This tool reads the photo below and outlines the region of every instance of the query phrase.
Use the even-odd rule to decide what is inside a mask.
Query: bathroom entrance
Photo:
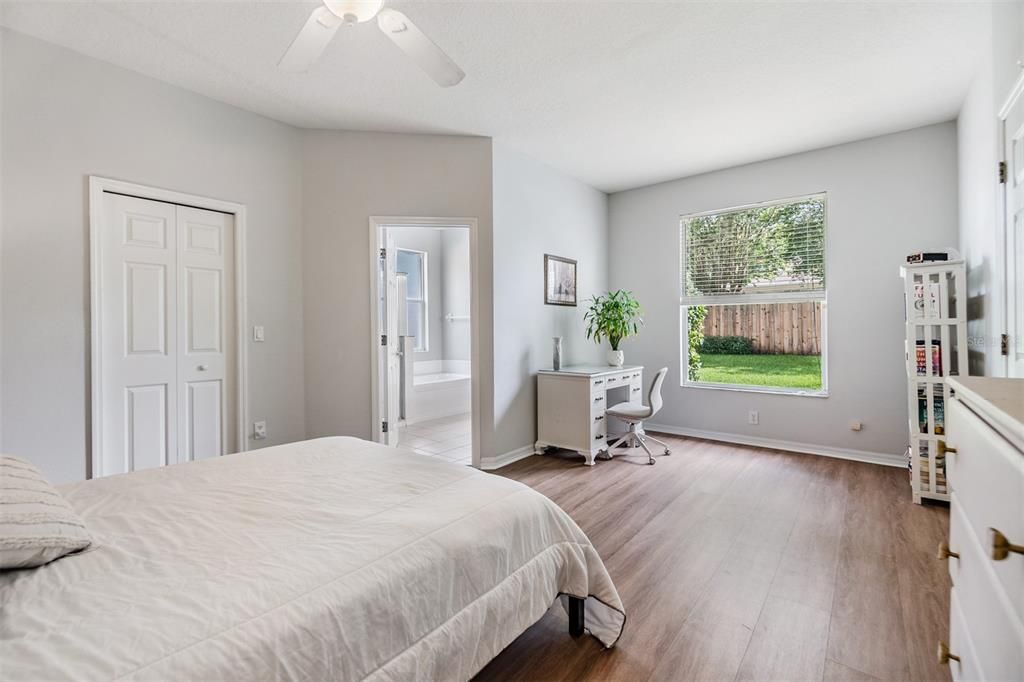
[[[475,221],[448,219],[371,219],[374,266],[373,289],[376,327],[374,338],[378,371],[375,392],[377,436],[380,441],[430,457],[466,465],[474,464],[475,344],[474,321],[475,298],[474,275]]]

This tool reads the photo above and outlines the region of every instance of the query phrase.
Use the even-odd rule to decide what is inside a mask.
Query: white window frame
[[[809,194],[706,211],[681,215],[679,222],[680,246],[680,272],[677,282],[680,287],[680,387],[691,388],[823,398],[829,397],[828,368],[828,319],[829,247],[830,204],[827,192],[823,191]],[[683,288],[686,272],[687,235],[686,222],[694,218],[798,202],[811,199],[821,199],[824,204],[824,235],[823,240],[825,275],[825,286],[822,291],[806,292],[789,292],[686,297]],[[735,305],[807,302],[821,302],[820,324],[821,344],[821,388],[817,390],[694,381],[689,379],[689,355],[688,310],[690,306]]]
[[[407,289],[406,303],[412,302],[420,304],[423,333],[422,340],[417,337],[417,341],[422,341],[422,345],[414,346],[413,351],[417,353],[429,353],[429,293],[428,252],[409,248],[396,248],[397,252],[404,252],[418,255],[420,259],[421,283],[422,298],[409,298]],[[405,310],[406,318],[409,313]]]

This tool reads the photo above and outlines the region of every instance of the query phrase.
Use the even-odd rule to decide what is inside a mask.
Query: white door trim
[[[91,359],[90,383],[91,411],[91,436],[88,478],[102,476],[102,459],[99,455],[102,441],[102,414],[101,385],[102,375],[101,275],[101,231],[103,227],[102,197],[107,192],[232,214],[235,225],[235,248],[236,366],[237,441],[239,452],[245,452],[248,444],[247,360],[247,303],[245,243],[246,227],[246,208],[243,204],[142,185],[99,176],[89,176],[90,285]]]
[[[378,321],[378,267],[379,249],[383,246],[382,236],[384,227],[450,227],[468,229],[470,237],[471,335],[471,356],[472,462],[475,467],[480,467],[480,407],[481,403],[480,358],[481,319],[479,313],[480,304],[479,293],[478,222],[476,218],[370,216],[369,221],[370,304],[371,356],[371,428],[372,440],[382,442],[380,404],[380,386],[383,380],[382,371],[379,360],[381,332]]]

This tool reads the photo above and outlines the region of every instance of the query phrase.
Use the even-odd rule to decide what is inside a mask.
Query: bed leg
[[[568,601],[569,625],[569,632],[572,637],[579,637],[584,633],[585,621],[585,599],[569,596]]]

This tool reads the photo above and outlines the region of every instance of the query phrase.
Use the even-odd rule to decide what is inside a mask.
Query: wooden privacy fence
[[[742,336],[752,339],[755,352],[767,354],[784,354],[817,355],[821,354],[821,311],[820,302],[802,302],[753,305],[721,305],[707,306],[704,327],[704,336]]]

